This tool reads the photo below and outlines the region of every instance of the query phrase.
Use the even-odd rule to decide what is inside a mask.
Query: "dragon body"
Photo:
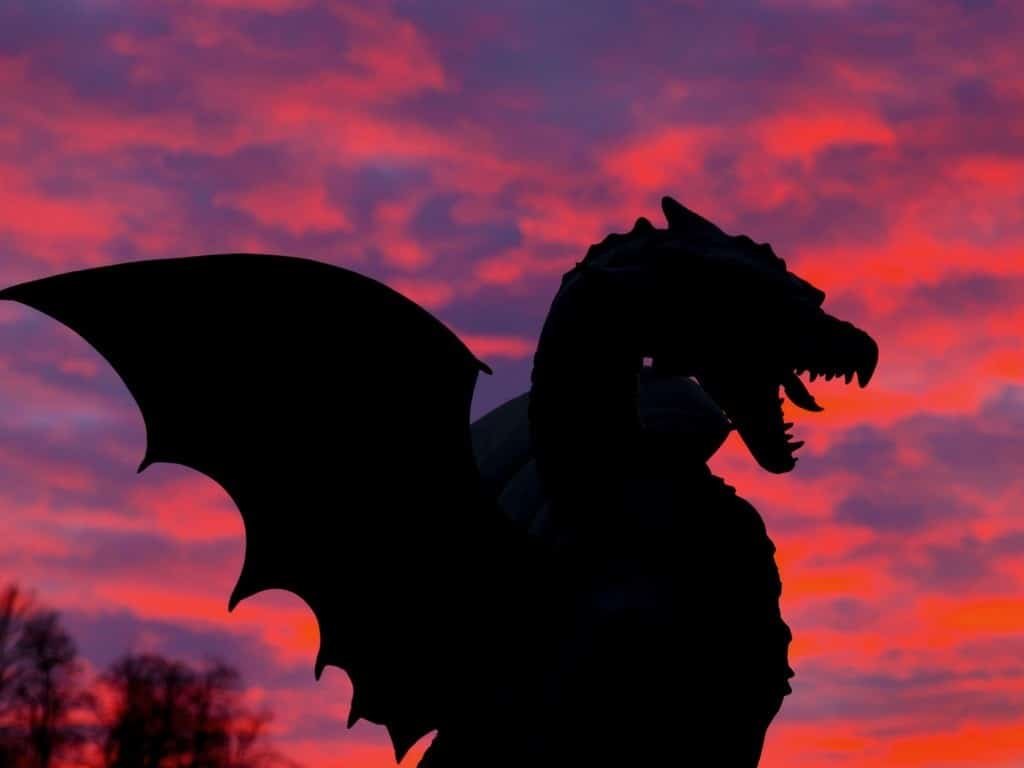
[[[246,522],[246,557],[229,606],[268,588],[292,590],[314,610],[322,637],[315,672],[330,664],[346,669],[354,686],[349,725],[362,718],[387,726],[398,760],[430,730],[438,733],[420,764],[425,768],[654,764],[757,766],[766,730],[789,690],[788,630],[779,613],[780,580],[771,541],[757,512],[705,465],[733,429],[767,471],[788,472],[796,462],[778,391],[808,411],[819,408],[798,377],[802,370],[868,381],[877,363],[877,347],[866,333],[822,311],[823,293],[789,272],[768,246],[733,236],[665,197],[666,230],[639,219],[631,232],[607,237],[564,277],[540,335],[530,390],[470,425],[469,404],[482,364],[436,318],[384,285],[339,267],[289,257],[239,254],[137,262],[68,273],[8,288],[0,297],[28,304],[74,329],[112,364],[139,405],[148,433],[142,469],[155,462],[179,463],[204,473],[225,487]]]

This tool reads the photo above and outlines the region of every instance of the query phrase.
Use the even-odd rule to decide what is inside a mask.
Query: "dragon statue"
[[[228,254],[134,262],[71,272],[13,286],[0,293],[70,326],[110,362],[138,403],[148,440],[139,472],[155,462],[181,463],[218,481],[238,507],[247,529],[244,565],[228,606],[266,589],[289,589],[311,606],[321,632],[316,675],[328,664],[344,668],[354,685],[349,725],[362,718],[386,726],[398,760],[422,737],[436,731],[421,768],[674,764],[754,767],[759,761],[766,730],[789,690],[789,631],[778,610],[781,584],[771,541],[756,510],[709,470],[706,463],[734,429],[763,469],[785,473],[797,464],[779,390],[800,409],[821,410],[800,379],[801,372],[869,383],[879,350],[867,333],[823,311],[824,293],[789,271],[768,245],[731,235],[667,197],[662,200],[667,229],[640,218],[629,233],[610,235],[564,276],[539,338],[530,390],[469,425],[469,409],[477,376],[488,369],[436,317],[381,283],[329,264],[283,256]]]

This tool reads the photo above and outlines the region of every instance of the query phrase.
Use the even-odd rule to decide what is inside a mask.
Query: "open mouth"
[[[812,412],[819,412],[824,409],[816,400],[800,377],[806,373],[810,382],[814,382],[819,376],[828,381],[842,377],[848,386],[856,376],[859,387],[864,388],[872,377],[877,360],[876,355],[873,360],[866,360],[846,366],[825,369],[821,368],[797,369],[785,374],[781,382],[781,387],[786,399],[801,409]],[[782,407],[784,400],[780,395],[777,399],[777,421],[782,430],[775,433],[777,446],[771,455],[778,467],[775,471],[787,471],[795,466],[797,460],[794,454],[805,442],[795,440],[791,431],[795,423],[783,421]]]
[[[828,381],[840,377],[849,385],[855,378],[862,389],[869,382],[877,365],[878,353],[876,343],[860,330],[854,328],[843,344],[831,348],[835,362],[817,362],[766,376],[750,375],[728,382],[705,377],[700,383],[724,411],[754,457],[763,468],[774,473],[783,473],[792,470],[797,463],[796,452],[805,442],[793,439],[793,422],[784,421],[783,404],[787,398],[793,405],[806,411],[817,412],[823,410],[809,390],[801,377],[805,375],[809,384],[820,377]]]

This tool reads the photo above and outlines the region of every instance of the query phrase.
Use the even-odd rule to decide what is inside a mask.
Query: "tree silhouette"
[[[265,728],[270,715],[250,711],[242,702],[240,678],[236,670],[222,663],[214,662],[197,669],[183,663],[152,654],[125,655],[112,665],[101,682],[113,707],[102,719],[103,768],[272,768],[295,765],[264,744]]]
[[[62,627],[57,612],[48,611],[31,615],[25,622],[15,647],[24,669],[14,690],[20,716],[24,719],[30,754],[29,764],[35,768],[52,768],[62,755],[85,743],[85,733],[74,717],[91,705],[91,695],[83,687],[81,666],[74,641]]]
[[[39,610],[17,585],[11,584],[0,590],[0,765],[16,768],[49,768],[60,763],[86,742],[86,735],[80,717],[90,709],[92,699],[82,683],[82,671],[74,641],[62,626],[57,612]]]
[[[24,762],[27,754],[24,735],[18,722],[18,710],[15,699],[15,693],[22,673],[17,646],[24,622],[32,608],[32,601],[16,584],[9,584],[0,591],[0,765],[13,766]]]
[[[296,766],[269,746],[267,739],[268,711],[253,711],[244,703],[241,677],[235,668],[217,661],[195,666],[153,654],[128,654],[119,658],[89,687],[85,682],[75,643],[62,626],[58,612],[40,609],[18,585],[12,583],[0,589],[0,768],[50,768],[76,763],[93,768],[292,768]]]

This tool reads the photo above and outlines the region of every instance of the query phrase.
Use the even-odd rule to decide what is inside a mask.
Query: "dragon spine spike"
[[[654,230],[653,224],[645,217],[642,216],[637,218],[634,224],[633,232],[649,232]]]

